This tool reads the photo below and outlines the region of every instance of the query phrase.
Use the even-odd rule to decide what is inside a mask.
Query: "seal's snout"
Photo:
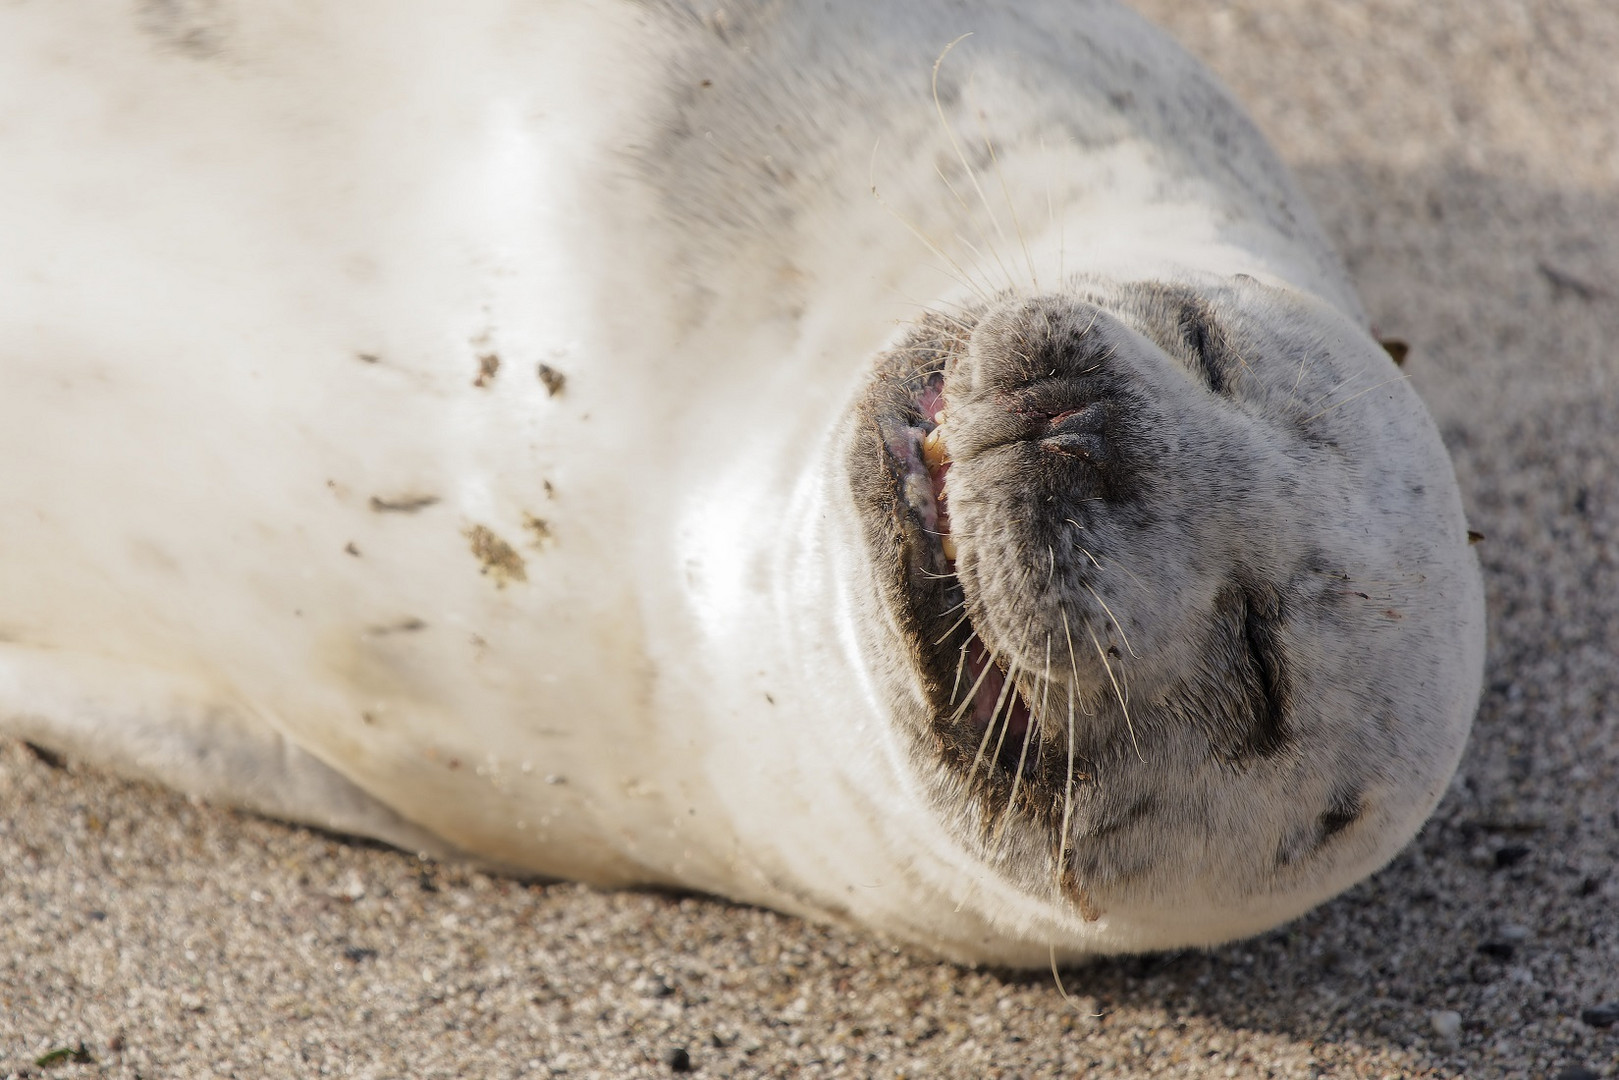
[[[942,443],[949,479],[937,486],[948,509],[950,553],[978,639],[1002,662],[1085,696],[1114,692],[1116,658],[1129,653],[1134,676],[1158,669],[1165,638],[1176,636],[1148,611],[1185,621],[1186,596],[1163,596],[1152,575],[1140,573],[1157,556],[1176,552],[1157,494],[1168,460],[1183,452],[1189,440],[1179,397],[1192,384],[1162,349],[1102,307],[1068,295],[1014,299],[984,313],[944,371],[942,396],[947,412],[933,441]],[[1150,661],[1136,655],[1146,648],[1159,655]]]

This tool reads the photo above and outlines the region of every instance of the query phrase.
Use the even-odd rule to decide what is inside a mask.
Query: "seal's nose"
[[[947,372],[944,396],[950,408],[945,434],[951,460],[960,467],[987,457],[1018,464],[1019,482],[1053,497],[1118,499],[1130,489],[1129,476],[1138,465],[1131,452],[1130,430],[1142,393],[1133,356],[1142,345],[1112,316],[1093,305],[1067,297],[1038,297],[1013,301],[987,314],[975,328],[967,350]]]
[[[1103,436],[1107,420],[1106,407],[1102,402],[1092,402],[1064,412],[1048,420],[1040,437],[1040,444],[1046,451],[1083,459],[1095,463],[1105,459],[1107,446]]]

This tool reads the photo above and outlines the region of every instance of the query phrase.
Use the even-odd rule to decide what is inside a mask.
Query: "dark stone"
[[[1515,953],[1515,946],[1510,943],[1501,941],[1490,941],[1479,945],[1476,950],[1481,954],[1503,962],[1511,960]]]
[[[1509,868],[1515,866],[1524,860],[1532,852],[1529,847],[1522,845],[1509,845],[1501,848],[1495,852],[1494,864],[1497,869]]]
[[[1610,1027],[1619,1022],[1619,1002],[1610,1002],[1582,1010],[1581,1018],[1584,1023],[1593,1027],[1604,1028]]]
[[[672,1073],[682,1074],[693,1072],[694,1068],[689,1052],[684,1047],[671,1049],[665,1056],[665,1061]]]
[[[55,751],[31,742],[24,741],[23,746],[34,758],[51,769],[64,770],[67,768],[65,757]]]

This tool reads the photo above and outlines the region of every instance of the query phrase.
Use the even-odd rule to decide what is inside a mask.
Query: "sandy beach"
[[[965,970],[852,933],[704,898],[523,884],[194,802],[0,742],[0,1077],[662,1077],[687,1072],[704,1077],[1534,1077],[1569,1080],[1619,1076],[1619,63],[1619,6],[1608,0],[1526,3],[1516,0],[1237,0],[1196,4],[1142,0],[1136,6],[1206,60],[1235,90],[1296,172],[1357,280],[1380,334],[1409,343],[1406,370],[1452,451],[1484,569],[1491,618],[1485,692],[1469,749],[1446,799],[1416,841],[1383,872],[1289,926],[1226,948],[1099,962],[1061,975]]]

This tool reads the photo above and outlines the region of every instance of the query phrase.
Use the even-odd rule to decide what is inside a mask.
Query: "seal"
[[[1482,591],[1453,474],[1432,421],[1382,347],[1304,200],[1244,113],[1197,63],[1129,12],[1101,0],[783,4],[558,0],[535,10],[489,0],[399,12],[381,6],[147,5],[122,22],[73,1],[4,13],[0,315],[0,730],[102,766],[261,812],[534,875],[694,889],[850,924],[960,960],[1015,965],[1230,940],[1290,919],[1380,867],[1411,837],[1445,790],[1475,709],[1482,668]]]

